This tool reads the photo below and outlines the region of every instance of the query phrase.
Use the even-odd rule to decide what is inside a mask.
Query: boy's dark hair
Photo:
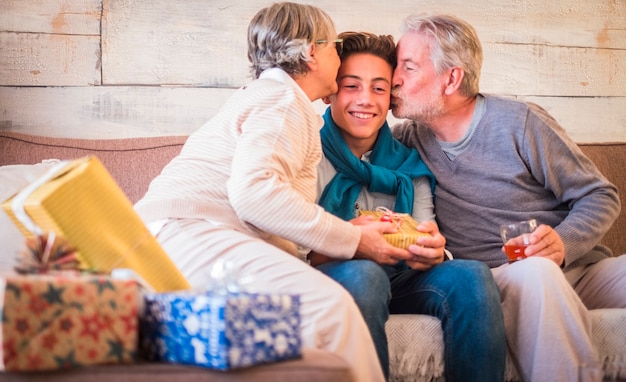
[[[340,57],[342,61],[352,54],[359,53],[368,53],[379,57],[387,61],[395,69],[397,61],[396,54],[396,46],[392,35],[377,35],[367,32],[355,32],[349,31],[347,32],[342,32],[337,37],[343,39],[343,48]]]

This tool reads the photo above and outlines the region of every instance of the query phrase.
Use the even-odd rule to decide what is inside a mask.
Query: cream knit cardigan
[[[226,103],[216,116],[190,136],[179,155],[171,161],[151,183],[148,192],[134,207],[146,224],[161,219],[175,218],[205,219],[268,241],[297,256],[296,244],[336,258],[348,259],[353,257],[360,239],[360,229],[331,215],[315,204],[317,169],[321,156],[321,146],[319,132],[323,122],[306,95],[293,79],[280,69],[269,69],[262,73],[259,79],[239,89]]]

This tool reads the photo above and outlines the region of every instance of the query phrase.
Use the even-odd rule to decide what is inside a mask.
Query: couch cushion
[[[406,315],[392,314],[386,324],[386,329],[389,346],[391,381],[422,382],[444,381],[443,338],[440,321],[434,317],[423,315]],[[598,351],[604,372],[605,378],[622,380],[626,379],[626,314],[626,309],[599,309],[591,311],[593,331],[593,343]],[[507,355],[505,371],[505,381],[518,382],[520,378],[511,357]]]
[[[624,227],[626,227],[626,188],[626,176],[624,166],[626,163],[626,143],[614,142],[616,143],[583,143],[578,145],[582,150],[594,163],[603,174],[614,184],[615,184],[620,192],[620,198],[622,207],[622,211],[616,221],[601,242],[609,247],[617,255],[626,254],[626,236]]]
[[[60,138],[35,136],[12,132],[0,131],[0,166],[16,164],[34,164],[46,159],[53,158],[64,160],[74,159],[89,155],[96,155],[101,161],[133,204],[143,196],[147,190],[149,183],[174,156],[178,154],[187,138],[186,136],[168,136],[116,139],[86,139]]]

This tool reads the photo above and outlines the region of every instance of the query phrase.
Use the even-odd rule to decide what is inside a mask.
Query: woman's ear
[[[329,96],[324,96],[326,97],[322,97],[322,102],[327,105],[329,105],[331,103],[330,98]]]
[[[310,71],[313,71],[317,66],[317,52],[316,45],[314,42],[309,49],[309,55],[311,59],[307,64],[309,68]]]

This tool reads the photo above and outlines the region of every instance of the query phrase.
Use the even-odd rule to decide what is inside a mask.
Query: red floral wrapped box
[[[13,276],[0,279],[0,295],[2,303],[2,320],[0,333],[2,369],[8,371],[31,371],[77,367],[95,364],[126,363],[135,360],[138,339],[137,335],[139,290],[135,281],[116,280],[103,276],[84,276],[30,275],[26,276]]]

